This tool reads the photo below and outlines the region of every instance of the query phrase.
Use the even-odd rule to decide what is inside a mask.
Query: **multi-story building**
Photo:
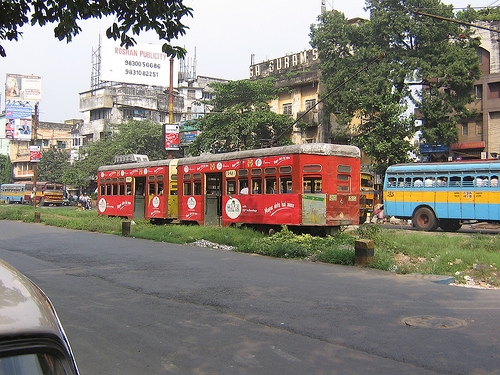
[[[72,124],[66,124],[47,122],[39,122],[37,128],[35,144],[41,147],[42,152],[52,147],[69,152],[71,144],[71,134]],[[30,162],[30,146],[33,141],[10,139],[10,154],[13,170],[13,177],[14,181],[23,181],[27,182],[32,180],[33,176],[33,163]]]
[[[476,118],[461,120],[458,125],[458,143],[450,145],[450,155],[455,159],[496,158],[500,155],[500,46],[498,42],[500,22],[496,21],[478,22],[479,26],[491,29],[477,28],[476,33],[481,37],[481,47],[478,52],[482,77],[476,81],[474,87],[475,101],[470,105],[470,109],[474,109],[479,113]]]
[[[287,92],[281,93],[277,99],[271,101],[270,105],[273,112],[290,116],[296,120],[299,119],[313,126],[311,126],[304,130],[294,125],[291,130],[286,136],[291,137],[292,143],[329,142],[329,127],[328,123],[321,114],[322,106],[318,102],[321,90],[318,49],[311,49],[297,53],[291,54],[256,64],[252,61],[250,68],[250,79],[255,80],[270,77],[275,79],[277,88],[288,87]]]

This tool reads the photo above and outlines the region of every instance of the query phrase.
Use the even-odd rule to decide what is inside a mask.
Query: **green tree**
[[[117,154],[121,155],[130,154],[143,154],[148,156],[149,160],[159,160],[168,158],[169,152],[165,150],[165,145],[163,135],[163,128],[162,124],[149,120],[129,120],[127,123],[114,125],[111,141],[115,144]]]
[[[403,139],[410,140],[414,133],[413,114],[407,111],[411,104],[417,106],[424,120],[423,137],[426,142],[433,145],[454,143],[457,138],[456,120],[470,115],[465,106],[472,101],[473,83],[480,75],[476,49],[480,42],[472,36],[471,30],[459,24],[416,15],[413,11],[417,9],[432,9],[432,13],[444,17],[455,18],[452,5],[445,5],[437,0],[370,0],[366,2],[370,14],[370,20],[352,24],[340,12],[328,12],[321,15],[318,23],[311,28],[311,44],[318,48],[321,60],[322,78],[327,92],[334,91],[325,101],[325,109],[333,113],[338,113],[337,119],[340,129],[357,128],[352,142],[363,147],[364,151],[373,158],[379,170],[390,164],[406,161],[412,145]],[[379,56],[385,56],[376,64],[369,64]]]
[[[211,108],[210,113],[199,119],[195,120],[196,125],[201,132],[188,148],[189,153],[195,155],[205,152],[218,153],[256,148],[270,142],[282,144],[289,143],[287,139],[279,136],[291,129],[292,118],[285,115],[280,115],[270,111],[269,101],[278,97],[280,90],[276,88],[273,79],[265,79],[263,80],[241,80],[222,83],[212,83],[211,86],[214,90],[212,99],[203,102]]]
[[[164,148],[162,124],[149,120],[140,121],[136,120],[130,120],[123,124],[110,124],[105,127],[105,138],[90,143],[80,149],[79,159],[66,169],[64,175],[64,183],[77,186],[84,188],[97,178],[97,170],[100,166],[113,164],[115,155],[138,154],[143,154],[148,156],[149,160],[159,160],[168,158],[170,156],[168,151]]]
[[[69,164],[69,155],[67,151],[62,150],[52,147],[42,152],[40,161],[37,165],[37,181],[46,181],[62,183],[63,179],[62,178],[65,170]]]
[[[0,154],[0,184],[11,183],[12,183],[13,180],[12,175],[12,165],[9,156]]]
[[[170,45],[171,40],[185,34],[187,28],[180,20],[185,16],[192,16],[192,9],[183,5],[182,0],[165,0],[161,1],[151,0],[21,0],[17,1],[0,1],[0,40],[18,40],[22,33],[19,29],[26,24],[45,26],[48,23],[56,23],[54,30],[54,36],[60,40],[65,40],[69,42],[82,30],[78,23],[82,20],[112,16],[114,21],[106,31],[106,36],[115,40],[120,40],[121,46],[129,47],[135,45],[135,40],[133,36],[152,29],[158,35],[159,39],[167,41],[162,47],[163,51],[170,56],[182,57],[185,53],[185,48]],[[0,56],[6,57],[6,51],[0,44]]]

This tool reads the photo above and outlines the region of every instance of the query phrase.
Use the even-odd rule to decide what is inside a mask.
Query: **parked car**
[[[69,342],[55,310],[51,302],[44,292],[25,276],[6,262],[0,259],[0,375],[78,375],[78,369]]]

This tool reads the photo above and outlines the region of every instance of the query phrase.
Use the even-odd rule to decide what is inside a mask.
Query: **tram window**
[[[106,192],[105,185],[100,185],[100,195],[106,195]]]
[[[248,184],[248,180],[246,179],[241,179],[238,181],[239,185],[239,193],[242,194],[249,194]]]
[[[242,169],[238,170],[238,176],[248,176],[248,170],[246,169]]]
[[[183,177],[184,181],[192,179],[191,178],[191,174],[185,174]]]
[[[195,181],[194,184],[194,195],[202,195],[202,185],[201,181]]]
[[[292,193],[292,181],[291,177],[281,177],[280,180],[280,193],[284,194],[291,193]]]
[[[151,180],[155,180],[155,176],[154,175],[150,175],[149,177],[148,175],[148,180],[153,181]]]
[[[459,176],[451,176],[450,179],[450,186],[455,187],[461,186],[461,177]]]
[[[318,164],[310,164],[308,165],[304,165],[303,168],[303,172],[307,172],[311,173],[314,172],[321,172],[322,168],[322,166]]]
[[[157,192],[159,196],[160,194],[160,196],[164,194],[164,186],[163,182],[158,182],[157,187]]]
[[[257,175],[261,175],[262,173],[262,169],[258,168],[255,168],[251,170],[251,174],[254,176]]]
[[[154,195],[155,193],[156,184],[154,182],[150,182],[149,185],[149,195]]]
[[[337,170],[338,172],[342,172],[347,173],[345,172],[350,172],[352,171],[351,166],[347,165],[338,165]]]
[[[319,177],[305,177],[303,181],[303,192],[306,193],[321,193],[322,191],[322,179]]]
[[[345,192],[349,192],[350,190],[350,176],[348,175],[340,174],[336,176],[338,181],[337,190],[340,191]]]
[[[184,182],[183,187],[183,193],[186,197],[187,196],[191,195],[192,191],[191,190],[191,186],[192,188],[191,182]]]
[[[292,167],[290,166],[283,166],[279,167],[279,170],[280,174],[290,174],[292,171]]]
[[[262,180],[260,179],[252,179],[252,194],[261,194],[262,192]]]
[[[106,195],[112,195],[112,186],[113,185],[110,184],[106,185]]]
[[[493,187],[498,187],[498,176],[494,175],[491,177],[490,186]]]
[[[265,190],[266,194],[275,194],[276,192],[276,178],[272,177],[274,178],[266,178],[265,181]]]
[[[272,174],[276,174],[276,167],[268,167],[264,169],[264,173],[267,175]]]
[[[117,184],[113,184],[113,195],[118,195],[119,193],[119,185]]]
[[[236,193],[236,181],[234,180],[227,180],[226,183],[226,194],[231,195]]]
[[[176,174],[172,174],[171,176],[171,180],[175,180],[175,182],[178,178],[178,175]],[[158,180],[162,180],[163,179],[163,175],[159,175],[157,178]]]
[[[162,181],[164,177],[163,175],[158,175],[157,174],[156,179]],[[171,179],[173,180],[177,180],[177,174],[173,174]]]
[[[132,190],[131,183],[127,183],[126,186],[126,195],[130,195],[132,194]]]
[[[125,186],[124,184],[120,184],[119,187],[119,193],[117,194],[121,195],[125,195]]]
[[[200,173],[194,173],[193,176],[194,179],[202,179],[202,174]]]

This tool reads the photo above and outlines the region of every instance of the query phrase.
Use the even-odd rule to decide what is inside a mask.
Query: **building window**
[[[57,141],[57,148],[60,149],[65,149],[66,147],[66,142],[62,141]]]
[[[282,109],[283,114],[286,115],[292,115],[292,104],[290,103],[285,103],[287,104],[283,104]]]
[[[49,145],[49,140],[48,139],[44,139],[43,141],[43,145],[44,147],[48,147]]]
[[[196,99],[196,90],[187,90],[187,95],[188,99],[192,100]]]
[[[476,135],[482,135],[483,131],[483,125],[482,121],[476,121]]]
[[[489,91],[488,95],[488,99],[496,99],[500,98],[500,82],[493,82],[488,84],[488,91]]]
[[[316,105],[316,100],[314,99],[309,99],[311,100],[306,100],[305,103],[305,109],[308,110],[312,108]]]
[[[463,123],[461,124],[462,130],[462,136],[468,136],[468,123]]]
[[[476,85],[474,86],[475,94],[476,99],[482,99],[482,87],[484,86],[480,85]]]

